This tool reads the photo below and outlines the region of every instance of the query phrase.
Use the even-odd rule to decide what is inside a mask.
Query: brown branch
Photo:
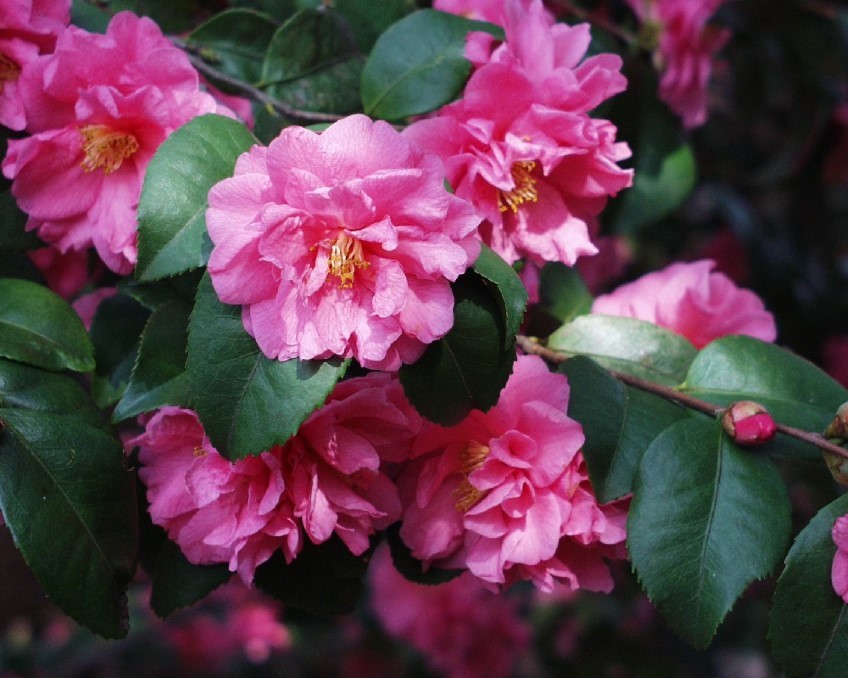
[[[621,382],[633,387],[659,396],[711,416],[717,416],[723,412],[725,408],[681,392],[673,388],[654,383],[634,376],[613,370],[605,370]],[[776,429],[783,434],[811,444],[822,450],[848,460],[848,450],[832,443],[823,436],[819,434],[776,423]],[[518,345],[525,353],[537,355],[554,364],[561,364],[568,360],[570,356],[543,346],[537,339],[519,334],[516,339]]]

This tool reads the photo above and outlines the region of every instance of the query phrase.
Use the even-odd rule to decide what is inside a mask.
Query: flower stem
[[[613,370],[605,370],[613,377],[630,386],[659,396],[711,416],[718,416],[725,408],[681,392],[673,388],[654,383],[631,375]],[[828,441],[825,437],[819,434],[777,423],[776,430],[786,435],[804,441],[841,458],[848,459],[848,450]],[[554,364],[561,364],[568,360],[569,356],[543,346],[536,338],[519,335],[515,338],[518,345],[525,353],[537,355]]]

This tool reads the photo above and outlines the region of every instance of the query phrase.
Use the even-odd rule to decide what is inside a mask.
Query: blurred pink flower
[[[88,250],[70,250],[63,252],[54,246],[47,246],[28,252],[28,256],[44,278],[49,288],[67,300],[73,299],[88,285],[97,281],[106,270],[100,262],[91,263]]]
[[[23,67],[41,54],[51,53],[55,47],[57,37],[67,26],[70,19],[70,0],[8,0],[0,4],[0,124],[18,131],[25,129],[27,122],[23,98],[18,85],[18,80]]]
[[[166,39],[153,21],[125,12],[113,16],[105,35],[91,34],[72,25],[59,36],[54,54],[42,56],[26,64],[17,82],[26,106],[29,137],[10,141],[2,167],[5,176],[13,180],[12,191],[21,209],[29,215],[27,230],[37,230],[41,239],[64,252],[94,247],[105,264],[120,275],[131,272],[136,260],[136,209],[146,168],[156,149],[172,131],[195,116],[219,110],[213,98],[199,89],[197,74],[185,54]]]
[[[480,229],[482,240],[510,263],[524,256],[538,265],[557,260],[572,266],[579,256],[597,252],[589,237],[589,225],[606,204],[608,198],[632,183],[632,171],[621,169],[616,163],[631,156],[627,143],[615,141],[617,130],[609,121],[589,117],[590,110],[626,87],[626,79],[620,74],[621,58],[609,53],[583,59],[590,44],[589,25],[555,24],[539,0],[508,0],[505,6],[506,41],[497,47],[489,33],[471,33],[465,55],[478,67],[467,84],[462,99],[443,108],[433,117],[415,122],[403,133],[439,155],[445,162],[448,180],[458,195],[471,201],[484,221]]]
[[[500,678],[511,675],[516,662],[530,648],[531,628],[519,615],[515,599],[493,593],[467,573],[439,586],[427,586],[410,582],[394,569],[388,549],[384,547],[377,550],[368,569],[372,609],[387,633],[408,643],[423,654],[432,668],[451,678]]]
[[[739,288],[724,274],[712,271],[714,264],[710,259],[688,263],[676,263],[621,286],[609,294],[596,298],[592,307],[592,313],[636,318],[650,322],[678,333],[700,348],[717,338],[733,334],[748,335],[771,343],[778,336],[774,318],[757,295],[751,291]]]
[[[655,59],[661,72],[659,93],[661,98],[683,121],[684,127],[691,128],[703,125],[707,118],[707,91],[712,69],[712,58],[727,43],[731,32],[708,24],[709,20],[726,0],[626,0],[639,19],[651,29],[660,32]]]
[[[832,565],[831,578],[834,591],[848,604],[848,515],[836,519],[832,529],[832,538],[837,547],[837,550]]]
[[[236,161],[235,176],[216,184],[209,194],[208,227],[214,246],[208,267],[217,293],[224,303],[243,305],[243,322],[266,356],[279,359],[353,357],[367,368],[393,370],[420,357],[428,343],[444,336],[453,324],[453,296],[449,285],[474,262],[480,248],[474,234],[479,221],[469,204],[444,190],[444,171],[439,160],[408,141],[388,124],[355,114],[334,124],[320,134],[298,127],[288,127],[267,147],[255,146]]]
[[[302,548],[302,530],[316,544],[327,541],[335,532],[356,556],[364,552],[375,529],[383,529],[400,517],[401,508],[395,486],[380,469],[381,456],[387,459],[406,458],[421,420],[406,400],[397,378],[383,373],[373,373],[338,384],[325,405],[312,414],[288,442],[257,455],[229,462],[214,449],[194,411],[173,407],[162,408],[147,423],[145,432],[128,443],[140,447],[140,478],[146,486],[152,522],[165,528],[192,563],[228,562],[231,571],[238,571],[244,583],[251,583],[256,568],[280,548],[289,563]]]
[[[837,381],[848,388],[848,334],[834,335],[825,339],[822,346],[822,361],[824,369]]]
[[[580,449],[585,439],[580,425],[566,415],[569,387],[564,375],[550,372],[544,362],[536,356],[520,356],[497,404],[486,413],[475,410],[456,427],[424,426],[415,444],[414,459],[402,472],[398,480],[404,512],[400,534],[414,556],[430,567],[466,567],[477,577],[496,586],[530,578],[541,590],[551,591],[557,581],[567,583],[570,587],[609,591],[613,585],[603,558],[624,556],[626,507],[623,502],[599,507],[594,496]]]
[[[445,12],[463,16],[470,19],[490,22],[500,26],[504,25],[506,21],[505,10],[506,0],[434,0],[432,8]]]

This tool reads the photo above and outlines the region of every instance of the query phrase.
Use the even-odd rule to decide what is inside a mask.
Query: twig
[[[268,95],[262,90],[242,81],[227,75],[212,66],[199,55],[194,48],[183,40],[172,36],[170,40],[176,46],[186,52],[192,64],[201,74],[214,82],[216,81],[223,84],[230,90],[240,95],[253,99],[277,113],[298,121],[315,122],[333,122],[343,119],[342,115],[296,109]]]
[[[654,383],[631,375],[613,370],[607,370],[613,377],[628,385],[678,403],[711,416],[718,416],[725,408],[681,392],[673,388]],[[802,430],[782,424],[776,423],[776,431],[811,444],[821,449],[844,459],[848,459],[848,450],[832,443],[820,434]],[[516,339],[518,345],[525,353],[537,355],[554,364],[561,364],[568,360],[570,356],[543,346],[537,339],[519,334]]]

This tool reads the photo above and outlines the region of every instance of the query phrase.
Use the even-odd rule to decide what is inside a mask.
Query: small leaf
[[[190,307],[182,302],[177,300],[163,303],[151,315],[141,335],[138,356],[128,384],[120,401],[115,408],[112,419],[117,422],[166,405],[189,406],[189,385],[185,367],[187,335]]]
[[[546,312],[564,324],[574,320],[577,316],[589,313],[591,309],[593,298],[576,268],[566,266],[559,262],[549,262],[540,270],[539,293],[540,297],[539,304]]]
[[[501,311],[488,283],[473,270],[462,275],[452,286],[455,299],[453,327],[445,337],[429,345],[420,359],[413,364],[401,366],[399,375],[406,394],[410,401],[421,414],[442,425],[450,425],[460,422],[472,409],[487,410],[495,404],[511,372],[516,355],[511,342],[507,343]]]
[[[400,536],[399,524],[395,524],[388,529],[386,534],[394,567],[408,580],[418,584],[429,585],[437,585],[446,583],[461,575],[466,570],[460,569],[446,569],[435,567],[424,570],[422,562],[415,558]]]
[[[93,370],[95,366],[92,344],[79,317],[69,304],[56,294],[45,287],[29,281],[3,277],[0,281],[0,356],[47,369],[59,371],[67,369],[79,372],[87,372]]]
[[[208,192],[214,184],[231,176],[238,156],[256,143],[256,139],[240,122],[219,115],[203,115],[190,121],[171,134],[160,146],[147,168],[138,210],[139,219],[137,279],[148,281],[177,274],[206,265],[212,246],[206,228],[205,216]]]
[[[301,423],[317,408],[321,406],[347,367],[348,361],[302,361],[295,359],[282,362],[264,356],[251,336],[243,328],[240,307],[222,304],[218,299],[207,272],[200,285],[197,300],[189,325],[187,364],[192,401],[210,439],[218,451],[227,458],[234,459],[257,454],[285,441],[298,430]]]
[[[831,580],[831,570],[836,548],[830,533],[836,518],[848,514],[848,495],[844,495],[822,509],[799,534],[788,554],[784,570],[778,581],[769,620],[769,636],[775,656],[789,676],[815,676],[819,678],[842,678],[848,663],[848,605],[835,593]]]
[[[582,425],[586,439],[582,449],[596,495],[602,504],[621,497],[631,492],[642,456],[657,436],[672,424],[687,417],[686,410],[664,399],[625,385],[614,378],[587,357],[579,356],[567,360],[559,369],[567,375],[570,387],[568,414]]]
[[[286,605],[300,608],[316,615],[325,616],[349,613],[353,611],[363,592],[363,580],[370,555],[354,556],[337,536],[333,535],[327,542],[317,545],[306,539],[302,550],[289,565],[280,552],[275,553],[270,560],[256,570],[255,583],[263,591]]]
[[[548,338],[547,347],[570,356],[587,355],[606,368],[618,371],[665,385],[676,386],[682,382],[697,352],[693,345],[684,338],[666,329],[644,321],[631,318],[600,315],[583,315],[562,327]]]
[[[134,571],[137,551],[136,499],[133,475],[124,468],[122,447],[116,439],[71,417],[24,410],[0,409],[0,505],[16,544],[51,599],[69,616],[104,637],[116,638],[125,636],[128,630],[126,590]]]
[[[459,16],[428,9],[424,9],[409,15],[389,27],[377,40],[362,71],[361,94],[366,114],[372,117],[394,120],[432,111],[454,99],[461,91],[470,73],[471,65],[463,56],[466,36],[470,31],[486,31],[503,40],[503,31],[491,24],[469,20]]]
[[[514,337],[519,331],[522,324],[527,303],[528,295],[525,287],[513,268],[487,246],[483,244],[479,255],[472,268],[481,277],[490,283],[503,314],[505,326],[505,343],[504,348],[508,351],[514,344]]]
[[[643,588],[673,629],[698,650],[708,646],[718,626],[748,584],[771,573],[784,554],[790,535],[790,505],[782,479],[769,460],[731,444],[718,421],[692,418],[671,425],[652,443],[641,460],[627,525],[629,553]]]

